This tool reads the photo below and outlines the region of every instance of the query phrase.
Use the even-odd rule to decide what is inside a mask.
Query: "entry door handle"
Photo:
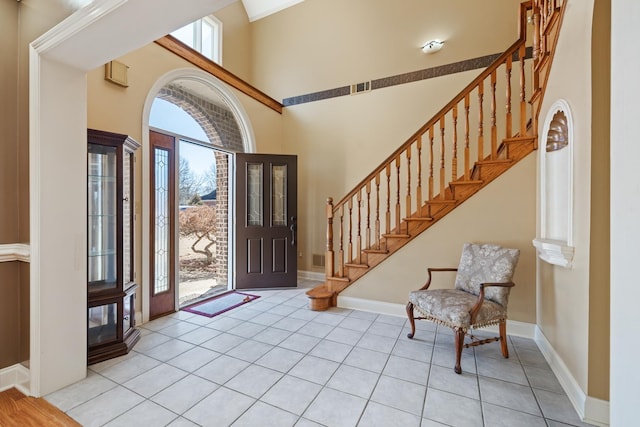
[[[297,228],[296,217],[294,216],[291,217],[291,222],[290,229],[292,234],[291,243],[292,246],[295,246],[296,242],[296,234]]]

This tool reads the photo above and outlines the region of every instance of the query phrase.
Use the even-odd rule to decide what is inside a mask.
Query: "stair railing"
[[[345,278],[347,268],[366,268],[368,255],[393,251],[393,240],[409,238],[410,223],[430,221],[433,213],[455,202],[449,182],[473,182],[472,169],[476,162],[501,160],[500,143],[516,134],[523,135],[527,134],[527,124],[533,116],[528,100],[535,90],[531,69],[525,66],[527,51],[526,25],[528,12],[535,9],[530,1],[520,4],[519,39],[499,57],[343,198],[335,204],[330,197],[327,201],[327,243],[325,265],[327,278],[338,280]],[[548,0],[534,0],[543,17]]]

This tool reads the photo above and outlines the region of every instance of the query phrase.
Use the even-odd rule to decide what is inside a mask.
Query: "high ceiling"
[[[244,6],[250,21],[252,22],[287,8],[305,0],[241,0]]]

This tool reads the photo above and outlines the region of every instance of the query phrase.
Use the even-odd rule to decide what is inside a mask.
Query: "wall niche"
[[[539,234],[533,242],[539,257],[546,262],[570,269],[574,253],[573,239],[573,122],[570,108],[565,100],[560,99],[555,102],[548,111],[544,124],[542,139],[545,149],[539,151],[540,225]]]

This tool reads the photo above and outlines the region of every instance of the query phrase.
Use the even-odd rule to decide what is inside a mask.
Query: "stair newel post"
[[[452,178],[452,182],[458,179],[457,172],[458,168],[457,161],[458,163],[457,155],[458,157],[457,150],[458,145],[457,138],[458,140],[457,132],[458,110],[457,104],[453,106],[453,144],[452,167],[452,172],[451,170]]]
[[[353,195],[348,202],[348,216],[349,214],[348,223],[348,238],[347,255],[346,259],[348,263],[353,257]]]
[[[468,181],[470,178],[470,124],[469,120],[470,100],[468,92],[465,96],[464,106],[465,112],[465,139],[464,162],[464,179]]]
[[[497,159],[497,126],[496,111],[497,107],[496,96],[496,83],[497,78],[495,69],[491,74],[491,78],[490,82],[491,86],[491,114],[490,118],[491,122],[491,159]]]
[[[400,182],[400,178],[401,158],[399,153],[395,158],[396,170],[396,194],[395,217],[395,226],[396,234],[400,234],[401,214],[400,195],[401,187]]]
[[[376,243],[375,248],[380,251],[380,236],[381,232],[380,227],[380,173],[378,173],[375,178],[376,192],[376,209],[375,232],[375,237]]]
[[[479,117],[478,130],[478,161],[482,161],[484,158],[484,133],[483,135],[484,127],[483,99],[484,91],[484,81],[481,81],[478,86]]]
[[[512,127],[512,110],[511,112],[512,104],[512,99],[511,101],[512,93],[511,83],[512,65],[512,56],[508,55],[506,63],[506,103],[505,107],[506,109],[506,138],[510,138],[513,136]]]
[[[439,181],[440,195],[440,199],[445,200],[445,116],[443,115],[440,119],[440,132],[441,136],[440,153],[440,168]]]
[[[434,184],[434,149],[433,151],[434,145],[434,128],[432,125],[429,129],[429,136],[430,144],[429,148],[430,152],[429,178],[428,183],[428,199],[429,201],[433,200]]]
[[[333,200],[330,196],[327,200],[326,209],[325,213],[327,218],[327,232],[326,236],[327,242],[325,258],[325,274],[327,279],[333,276],[334,272],[334,261],[333,238]]]
[[[357,193],[357,203],[358,207],[357,216],[357,228],[356,251],[356,255],[355,259],[357,264],[361,264],[362,244],[361,228],[362,212],[361,213],[362,207],[362,189],[360,188]]]
[[[407,146],[406,155],[407,163],[406,167],[407,171],[407,189],[405,209],[405,216],[410,218],[412,211],[411,184],[411,155],[412,147],[410,144],[408,148]],[[407,220],[407,228],[406,232],[409,233],[409,223]]]
[[[368,181],[365,188],[367,197],[366,214],[366,227],[365,248],[370,250],[371,246],[371,229],[370,225],[371,213],[371,181]]]
[[[344,204],[341,204],[339,208],[339,219],[340,217],[339,226],[339,245],[338,266],[338,277],[344,277],[344,261],[345,257],[344,252]]]
[[[419,135],[417,139],[417,154],[418,158],[417,173],[416,201],[418,216],[422,216],[421,214],[422,200],[422,160],[421,156],[422,146],[422,135]]]
[[[525,70],[525,64],[526,48],[525,44],[521,44],[519,52],[520,70],[520,135],[522,136],[526,135],[527,111],[526,93]]]

